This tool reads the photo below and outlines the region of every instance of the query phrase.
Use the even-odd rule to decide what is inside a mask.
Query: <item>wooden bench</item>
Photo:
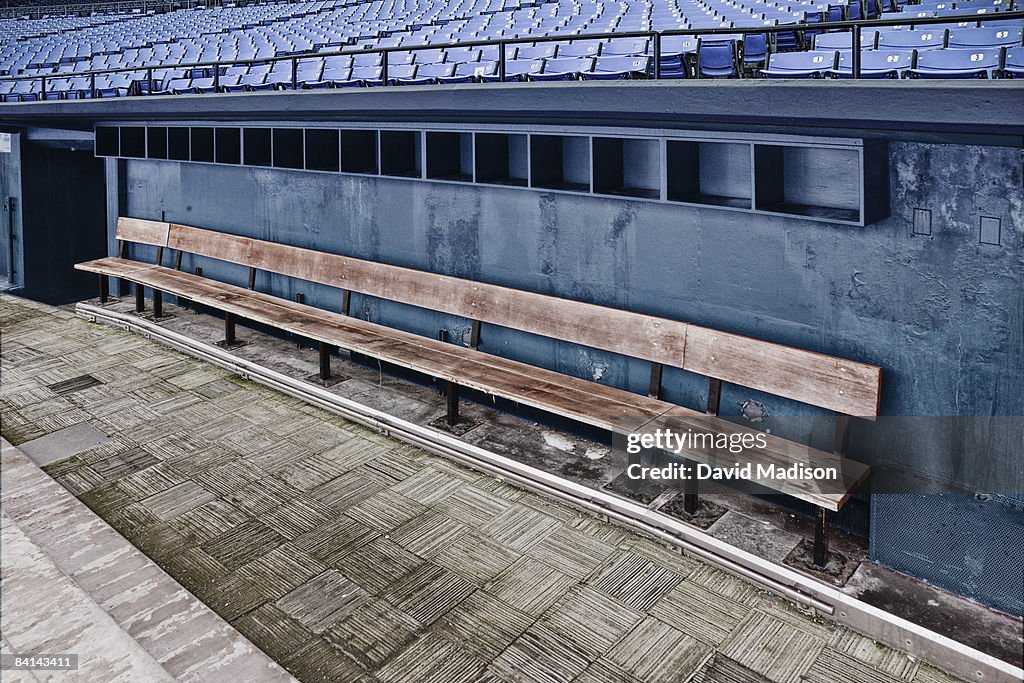
[[[837,412],[836,445],[832,454],[768,434],[765,448],[744,451],[744,457],[754,463],[837,467],[843,478],[839,488],[825,492],[805,481],[778,481],[772,488],[817,506],[813,562],[822,567],[827,561],[828,513],[839,510],[870,473],[867,466],[844,457],[850,416],[872,419],[878,416],[881,370],[876,367],[677,321],[447,276],[165,222],[120,218],[116,227],[121,255],[78,264],[75,268],[99,274],[101,303],[108,301],[109,277],[135,283],[136,311],[144,310],[144,287],[153,289],[154,314],[161,314],[164,291],[225,313],[225,341],[235,342],[235,321],[241,317],[319,342],[321,378],[330,378],[330,353],[335,346],[447,381],[448,422],[458,421],[458,387],[463,386],[623,435],[660,428],[701,429],[709,432],[762,434],[717,417],[722,382],[732,383]],[[493,324],[642,359],[651,363],[650,391],[647,397],[479,351],[483,324]],[[473,324],[469,349],[348,316],[351,291],[466,318]],[[254,290],[256,271],[266,271],[341,289],[338,314]],[[705,413],[660,400],[662,367],[668,365],[709,377],[708,405]],[[185,253],[246,266],[249,273],[247,288],[181,271],[181,256]],[[126,259],[129,242],[157,247],[155,264]],[[722,456],[713,449],[687,449],[685,458],[700,463],[714,463]],[[697,491],[691,483],[683,496],[687,511],[696,511]],[[165,250],[175,251],[174,267],[163,266]]]

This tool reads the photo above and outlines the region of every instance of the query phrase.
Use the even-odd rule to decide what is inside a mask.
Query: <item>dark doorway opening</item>
[[[104,161],[95,157],[91,150],[70,149],[65,146],[27,143],[22,146],[22,212],[24,267],[24,287],[18,295],[51,304],[63,304],[91,297],[95,289],[95,276],[74,269],[75,263],[102,257],[107,254],[107,230]]]

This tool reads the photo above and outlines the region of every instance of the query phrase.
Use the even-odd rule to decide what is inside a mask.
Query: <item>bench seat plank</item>
[[[148,264],[114,257],[107,257],[75,265],[75,268],[84,271],[99,274],[117,277],[125,277],[131,273],[150,269],[152,266]]]
[[[660,428],[724,433],[757,432],[730,422],[666,402],[410,333],[164,267],[111,258],[76,265],[81,270],[117,276],[276,328],[356,352],[493,395],[556,414],[621,435]],[[744,456],[751,461],[786,466],[796,463],[838,467],[849,487],[846,494],[826,493],[792,483],[779,490],[830,510],[837,510],[867,475],[867,466],[776,437],[769,437],[768,449],[749,449]],[[714,453],[686,452],[686,458],[714,465]],[[722,464],[732,464],[726,454]]]
[[[845,504],[849,497],[868,477],[871,469],[866,465],[830,452],[821,451],[810,446],[751,429],[740,424],[719,419],[714,421],[714,431],[725,435],[764,434],[766,449],[744,450],[743,459],[755,464],[772,465],[785,469],[795,464],[816,468],[835,468],[838,474],[838,481],[819,485],[806,480],[772,480],[769,488],[812,503],[827,510],[838,511]],[[659,429],[669,429],[677,433],[709,431],[709,416],[681,406],[676,406],[645,424],[641,431],[650,432]],[[725,450],[703,449],[690,449],[681,454],[694,461],[717,466],[732,466],[738,457]]]

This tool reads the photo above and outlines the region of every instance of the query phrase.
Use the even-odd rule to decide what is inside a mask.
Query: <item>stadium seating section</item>
[[[906,25],[862,30],[862,78],[1013,78],[1022,76],[1022,19],[999,20],[1000,14],[1014,9],[1013,0],[926,0],[921,4],[881,6],[884,0],[628,0],[613,3],[600,0],[322,0],[184,9],[168,12],[140,11],[0,20],[0,80],[0,98],[8,102],[156,94],[192,94],[262,90],[500,81],[498,44],[439,48],[428,46],[555,36],[565,41],[506,44],[506,80],[545,81],[648,78],[658,69],[662,78],[841,78],[853,75],[850,32],[827,32],[813,27],[821,22],[871,18],[906,19]],[[659,55],[647,38],[573,39],[578,35],[793,25],[792,32],[663,36]],[[267,62],[269,58],[376,48],[410,48],[390,53],[385,72],[380,53],[313,56]],[[914,26],[924,17],[960,16],[955,22]],[[224,63],[251,59],[245,64],[190,68],[196,63]],[[127,71],[93,74],[87,72],[117,69]],[[978,20],[962,21],[964,14],[976,15]]]

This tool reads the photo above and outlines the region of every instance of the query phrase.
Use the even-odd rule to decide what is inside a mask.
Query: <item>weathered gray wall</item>
[[[863,228],[645,202],[515,189],[155,161],[127,161],[127,215],[159,218],[667,316],[882,366],[884,370],[883,414],[905,416],[1024,415],[1024,152],[1017,148],[894,142],[890,143],[891,218]],[[875,496],[872,534],[882,538],[894,529],[918,539],[932,538],[913,559],[893,547],[874,545],[877,559],[1008,609],[1021,609],[1019,600],[983,577],[997,565],[965,561],[962,552],[935,537],[932,525],[945,514],[942,500],[915,504],[915,516],[902,513],[896,496]],[[646,391],[647,363],[485,326],[482,349],[636,391]],[[951,460],[997,458],[1011,477],[1021,475],[1021,460],[1009,452],[991,454],[967,436],[920,428],[896,441],[868,425],[856,426],[852,454],[869,461],[894,443],[900,451],[884,455],[940,476]],[[358,316],[434,336],[440,328],[468,339],[469,322],[355,296],[353,309]],[[290,298],[301,291],[308,302],[338,310],[339,292],[261,274],[256,286]],[[679,371],[665,374],[665,398],[703,409],[707,380]],[[762,402],[772,416],[818,412],[734,386],[723,395],[723,412],[735,416],[748,398]],[[243,269],[204,261],[205,273],[244,284]],[[999,244],[981,243],[981,216],[1000,219]],[[931,211],[931,235],[912,234],[913,209]],[[984,528],[989,508],[979,505],[963,512],[970,525]],[[865,532],[865,508],[854,505],[846,524]],[[1018,510],[1009,516],[1024,534],[1024,515]],[[775,416],[762,426],[786,427]]]
[[[11,135],[11,151],[7,153],[0,153],[0,201],[2,205],[0,212],[0,276],[6,278],[14,286],[21,284],[23,275],[22,226],[21,212],[22,200],[21,177],[21,152],[22,136],[16,133]],[[14,230],[12,235],[10,230],[12,217]],[[10,198],[14,199],[12,208]]]

